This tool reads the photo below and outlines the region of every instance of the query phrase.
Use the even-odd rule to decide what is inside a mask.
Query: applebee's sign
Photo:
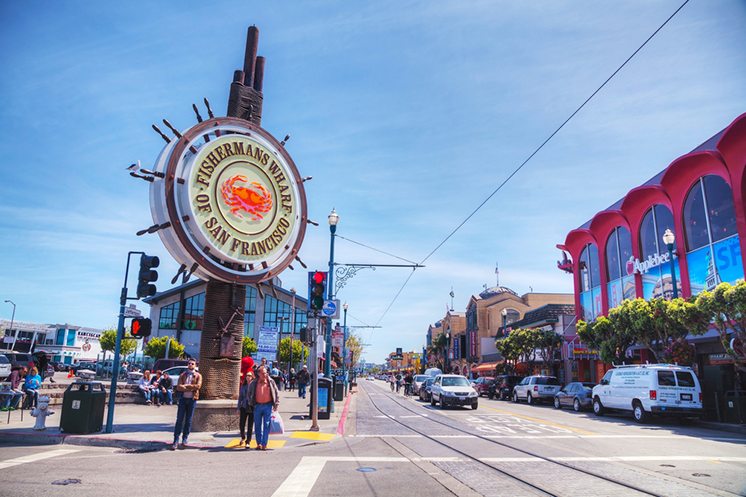
[[[626,270],[628,275],[646,273],[651,269],[659,266],[670,261],[669,254],[665,253],[666,254],[659,254],[649,255],[646,259],[641,261],[633,256],[626,262]]]

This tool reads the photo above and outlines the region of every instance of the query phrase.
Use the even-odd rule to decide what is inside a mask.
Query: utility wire
[[[365,244],[350,239],[339,235],[334,234],[336,237],[347,241],[352,243],[369,249],[389,256],[412,264],[418,264],[415,262],[395,255],[375,248]]]
[[[558,127],[499,185],[458,225],[418,264],[423,264],[431,257],[458,231],[495,195],[566,125],[577,114],[617,75],[661,30],[688,4],[690,0],[685,0],[635,51],[573,112],[570,116]],[[396,301],[414,274],[414,269],[377,322],[379,324]]]

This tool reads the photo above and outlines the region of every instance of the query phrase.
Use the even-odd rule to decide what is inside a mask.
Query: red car
[[[494,377],[480,377],[472,382],[472,386],[480,397],[483,395],[488,395],[490,386],[494,381]]]

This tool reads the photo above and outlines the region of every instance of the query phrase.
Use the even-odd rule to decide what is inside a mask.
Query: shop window
[[[731,188],[724,179],[718,176],[709,175],[701,178],[695,183],[687,196],[684,211],[684,223],[687,233],[687,252],[686,256],[689,273],[691,293],[695,295],[704,290],[711,290],[722,282],[734,283],[744,277],[739,238],[737,233]]]
[[[192,330],[202,330],[204,314],[205,294],[204,292],[188,298],[184,300],[184,306],[183,329]]]
[[[247,285],[246,290],[244,325],[244,336],[254,337],[255,329],[256,310],[257,300],[257,290],[252,286]]]
[[[176,302],[169,305],[162,307],[160,311],[159,319],[159,323],[158,325],[160,329],[176,329],[179,317],[180,307],[180,302]]]
[[[634,275],[629,272],[628,262],[632,256],[632,245],[630,231],[623,227],[617,227],[608,238],[606,246],[607,268],[607,291],[608,307],[613,308],[618,306],[624,300],[635,297],[635,290]]]
[[[581,302],[583,319],[587,321],[593,321],[601,312],[600,270],[599,265],[598,250],[595,244],[588,244],[581,253],[579,265],[580,269],[579,273],[581,292],[580,298]]]
[[[670,299],[673,295],[673,289],[671,273],[671,264],[667,248],[662,239],[665,232],[670,229],[675,235],[673,216],[669,208],[660,204],[656,204],[646,213],[640,226],[640,245],[641,261],[645,269],[642,273],[643,298],[647,299],[663,297]],[[674,266],[677,276],[677,289],[681,294],[681,281],[679,275],[678,260],[674,259]]]

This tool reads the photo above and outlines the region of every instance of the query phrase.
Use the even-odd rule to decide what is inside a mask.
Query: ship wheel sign
[[[305,234],[307,219],[307,206],[303,182],[292,159],[282,144],[261,127],[240,118],[212,117],[181,133],[164,121],[178,139],[171,140],[154,127],[168,143],[161,153],[152,171],[139,168],[131,175],[151,181],[150,200],[154,226],[137,234],[157,232],[168,251],[182,265],[179,271],[186,279],[191,273],[203,279],[214,279],[241,284],[257,283],[274,277],[296,260],[303,264],[297,256]]]

